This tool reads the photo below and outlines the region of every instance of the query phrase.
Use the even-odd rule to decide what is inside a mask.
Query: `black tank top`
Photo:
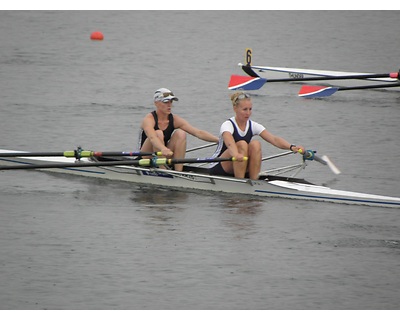
[[[174,121],[173,114],[169,114],[168,118],[169,122],[167,127],[164,131],[163,129],[164,139],[164,143],[166,146],[168,142],[171,138],[173,131],[175,130],[174,125]],[[158,121],[158,117],[156,111],[152,111],[151,114],[153,115],[155,122],[154,130],[159,130]],[[142,147],[144,143],[147,138],[147,135],[146,135],[144,130],[142,130],[141,140],[141,144],[140,146]]]

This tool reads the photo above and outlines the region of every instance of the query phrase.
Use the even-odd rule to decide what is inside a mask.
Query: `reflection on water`
[[[235,214],[242,215],[254,215],[261,212],[262,208],[265,203],[265,199],[259,197],[247,196],[249,195],[232,194],[214,193],[213,199],[211,203],[215,208],[215,210],[219,212],[221,211],[225,213]]]
[[[136,210],[142,217],[146,217],[145,224],[159,227],[163,227],[157,231],[173,231],[183,228],[192,229],[196,224],[198,228],[201,225],[207,226],[210,222],[207,217],[211,216],[213,220],[225,230],[233,233],[235,239],[246,238],[249,234],[256,233],[259,227],[255,218],[263,211],[264,199],[256,198],[243,195],[239,195],[225,194],[216,192],[198,191],[184,191],[155,186],[138,186],[132,192],[129,199],[134,202]]]
[[[236,195],[220,195],[216,197],[214,202],[217,206],[216,211],[225,213],[221,217],[221,221],[226,228],[232,232],[233,238],[237,240],[246,239],[250,236],[256,234],[260,228],[257,217],[263,212],[263,207],[265,204],[265,199],[261,199],[252,197]]]
[[[225,197],[225,201],[222,203],[222,209],[229,213],[239,214],[246,215],[251,215],[255,214],[260,213],[263,205],[265,201],[262,199],[257,199],[250,197],[243,197],[231,196],[229,197]]]
[[[146,217],[143,223],[147,226],[156,226],[156,233],[163,232],[168,232],[175,231],[180,222],[181,217],[180,213],[185,212],[186,208],[190,207],[187,193],[171,189],[166,187],[154,186],[136,186],[132,192],[130,197],[130,201],[133,202],[136,209],[136,213]]]
[[[154,186],[139,186],[134,189],[130,198],[134,203],[152,207],[156,207],[162,210],[166,210],[176,206],[178,204],[186,201],[188,197],[187,193],[174,190],[170,189],[166,187]]]

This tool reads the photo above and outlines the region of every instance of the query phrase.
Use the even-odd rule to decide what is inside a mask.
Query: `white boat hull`
[[[179,172],[163,169],[126,166],[119,166],[105,167],[97,166],[93,167],[81,167],[59,168],[39,169],[45,171],[82,176],[128,182],[139,184],[163,186],[168,188],[188,190],[201,190],[258,196],[331,202],[385,207],[400,208],[400,198],[368,194],[334,189],[302,182],[298,179],[287,178],[281,179],[265,179],[255,180],[226,177],[190,172]],[[62,163],[66,164],[75,163],[75,159],[60,157],[18,157],[14,158],[0,158],[0,166],[22,164],[28,165]],[[12,150],[0,150],[0,153],[17,152]],[[86,159],[79,160],[84,163],[92,161]]]
[[[267,66],[251,66],[252,69],[261,76],[268,79],[278,79],[284,77],[293,79],[293,81],[301,82],[302,79],[318,76],[331,76],[335,77],[340,76],[353,76],[368,75],[369,73],[323,70],[297,68],[277,67]],[[309,84],[313,83],[318,85],[339,86],[352,87],[357,86],[381,84],[394,84],[400,82],[396,79],[392,78],[378,78],[356,79],[335,80],[333,81],[323,80],[319,81],[315,80],[311,81],[305,81],[303,82]],[[400,87],[391,87],[389,88],[379,89],[381,90],[400,91]],[[244,66],[240,62],[238,66]]]

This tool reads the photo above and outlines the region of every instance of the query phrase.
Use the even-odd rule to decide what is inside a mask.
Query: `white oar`
[[[152,153],[148,152],[132,151],[93,151],[77,149],[77,150],[54,152],[6,152],[0,153],[0,157],[74,157],[78,159],[86,157],[126,156],[160,156],[163,154],[160,152],[156,152]],[[192,148],[185,151],[189,152],[205,148],[216,145],[218,143],[212,143],[201,146]]]
[[[10,152],[0,153],[0,158],[3,157],[67,157],[71,158],[74,157],[78,159],[86,157],[124,156],[152,156],[156,155],[161,156],[162,154],[161,152],[157,152],[151,153],[147,152],[115,151],[94,151],[84,150],[76,149],[78,150],[55,152]]]
[[[202,146],[194,147],[186,150],[186,152],[189,152],[202,149],[216,145],[217,143],[214,142],[214,143],[207,144]]]
[[[63,168],[78,167],[96,167],[128,165],[136,165],[141,166],[156,167],[160,165],[168,165],[184,163],[206,163],[228,161],[237,161],[235,157],[225,158],[220,158],[191,158],[177,159],[155,158],[150,159],[130,160],[112,161],[90,162],[57,163],[35,164],[9,165],[11,166],[0,166],[0,170],[37,169]],[[247,158],[243,159],[247,161]]]
[[[307,149],[303,155],[303,159],[306,160],[315,160],[321,163],[321,164],[328,165],[332,172],[336,174],[340,174],[341,173],[340,171],[326,155],[324,155],[321,157],[317,156],[314,151],[308,150]],[[300,154],[302,151],[303,150],[299,150]]]
[[[333,172],[336,174],[340,174],[341,172],[326,155],[323,155],[321,158],[326,162],[328,166],[332,171]]]
[[[295,154],[291,151],[286,151],[288,152],[285,152],[278,154],[270,156],[263,157],[262,160],[262,161],[269,160],[283,156],[291,154]]]
[[[333,172],[336,174],[340,174],[341,172],[325,154],[321,157],[317,156],[314,151],[308,150],[307,149],[304,155],[303,153],[303,159],[306,160],[315,160],[320,163],[324,165],[327,165],[331,170]],[[269,160],[280,157],[285,156],[290,154],[294,154],[295,153],[291,151],[287,151],[282,153],[265,157],[262,158],[262,161]],[[293,168],[291,167],[297,168],[298,166],[299,165],[294,165],[287,168]],[[283,169],[288,169],[285,167],[283,168],[276,169],[278,170]],[[299,153],[302,153],[302,150],[299,150]],[[267,172],[263,172],[261,173],[265,173]]]
[[[346,87],[340,87],[318,86],[313,86],[305,85],[301,87],[299,93],[298,91],[298,96],[306,98],[316,98],[327,97],[332,95],[338,91],[354,90],[373,89],[385,88],[396,87],[400,87],[400,82],[398,81],[394,83],[383,84],[371,85],[362,86]]]

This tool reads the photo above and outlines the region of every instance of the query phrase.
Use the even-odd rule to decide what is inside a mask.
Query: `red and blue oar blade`
[[[238,75],[231,75],[231,77],[228,86],[229,90],[257,90],[259,89],[266,83],[267,79],[258,77],[254,77]]]
[[[298,94],[300,97],[311,98],[316,98],[327,97],[332,95],[338,91],[340,89],[337,87],[317,86],[311,86],[305,85],[303,86],[302,86]]]

